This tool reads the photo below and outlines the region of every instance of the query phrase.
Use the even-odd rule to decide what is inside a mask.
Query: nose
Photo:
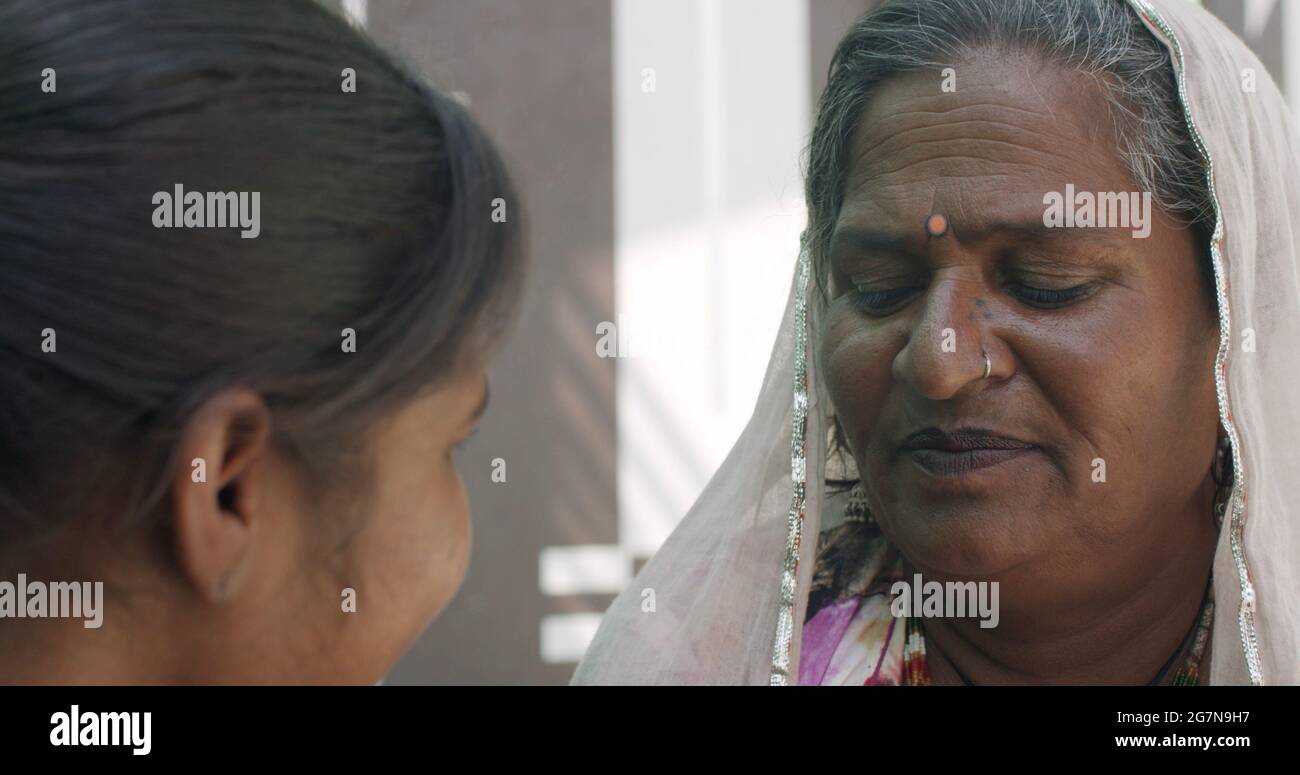
[[[951,273],[935,273],[925,291],[922,308],[906,344],[893,361],[892,373],[895,379],[909,386],[926,398],[936,401],[952,399],[970,386],[983,381],[986,369],[985,352],[992,356],[985,343],[983,296],[987,295],[980,279],[960,270],[952,270]]]

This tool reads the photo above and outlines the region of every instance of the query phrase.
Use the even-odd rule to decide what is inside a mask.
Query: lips
[[[996,466],[1027,454],[1036,449],[1033,444],[986,429],[965,428],[947,432],[931,427],[912,434],[901,444],[901,451],[925,471],[939,477],[956,477],[978,470]]]

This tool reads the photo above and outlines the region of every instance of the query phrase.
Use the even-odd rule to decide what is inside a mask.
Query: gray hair
[[[962,58],[982,50],[1029,52],[1096,80],[1110,108],[1120,155],[1141,191],[1150,191],[1157,204],[1175,220],[1193,226],[1201,249],[1201,269],[1213,290],[1213,276],[1206,247],[1212,226],[1213,211],[1204,162],[1191,139],[1178,98],[1170,54],[1122,0],[890,0],[855,22],[835,51],[808,152],[806,187],[810,245],[819,285],[826,279],[826,254],[843,199],[848,153],[860,114],[872,94],[892,74],[949,67]]]

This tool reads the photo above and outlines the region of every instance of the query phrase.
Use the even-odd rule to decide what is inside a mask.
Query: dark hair
[[[241,384],[261,394],[272,412],[273,440],[318,474],[328,470],[370,424],[453,375],[466,355],[493,347],[512,318],[522,279],[518,205],[510,180],[492,144],[459,103],[423,82],[338,16],[312,0],[207,0],[197,3],[156,0],[9,0],[0,6],[0,393],[0,548],[43,535],[100,505],[92,499],[126,482],[124,525],[156,513],[170,482],[177,433],[193,410],[220,388]],[[235,229],[155,228],[153,196],[178,184],[199,192],[260,192],[262,233],[247,240]],[[344,328],[355,330],[356,352],[343,352]],[[343,90],[345,67],[355,71],[355,93]],[[42,351],[46,329],[55,331],[56,352]],[[41,88],[52,69],[55,91]]]

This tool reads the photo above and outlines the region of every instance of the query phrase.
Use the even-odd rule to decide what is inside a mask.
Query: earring
[[[866,500],[865,492],[860,482],[853,486],[844,510],[844,521],[870,524],[874,522]]]
[[[1211,476],[1216,485],[1216,489],[1213,504],[1213,516],[1216,526],[1221,527],[1226,513],[1231,495],[1233,480],[1233,471],[1232,448],[1228,435],[1224,434],[1218,437],[1214,462],[1211,469]]]

